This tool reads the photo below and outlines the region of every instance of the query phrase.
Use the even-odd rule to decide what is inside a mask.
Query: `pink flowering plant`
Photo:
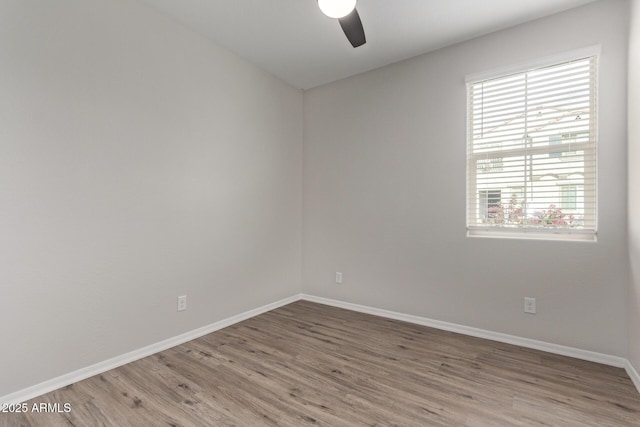
[[[563,213],[561,208],[555,207],[557,205],[551,204],[547,210],[539,211],[535,213],[535,218],[531,221],[533,225],[537,225],[557,227],[574,227],[575,222],[575,218],[573,214],[567,214]]]
[[[507,207],[507,215],[506,219],[509,224],[520,225],[524,225],[526,222],[526,215],[523,203],[518,201],[514,194],[510,199],[509,205]]]
[[[506,224],[511,225],[522,225],[526,223],[525,211],[522,203],[518,201],[515,195],[512,195],[509,204],[505,206],[501,203],[488,208],[488,215],[484,223],[504,225]]]
[[[499,205],[492,206],[488,208],[487,218],[486,218],[485,222],[491,224],[504,224],[505,222],[504,208],[503,208],[502,204],[497,204]]]
[[[488,208],[487,217],[484,222],[488,224],[501,225],[524,226],[534,226],[548,228],[572,228],[578,225],[574,215],[565,213],[558,207],[552,203],[547,210],[537,211],[531,217],[527,218],[526,210],[523,202],[518,200],[514,194],[506,206],[501,203]]]

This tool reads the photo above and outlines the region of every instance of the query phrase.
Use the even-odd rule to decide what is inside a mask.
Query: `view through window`
[[[468,83],[467,210],[467,228],[472,235],[474,231],[511,231],[572,234],[596,234],[596,55],[547,66]]]

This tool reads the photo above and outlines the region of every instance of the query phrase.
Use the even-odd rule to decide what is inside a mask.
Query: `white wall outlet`
[[[178,296],[177,305],[177,311],[185,311],[187,308],[187,296],[185,295],[181,295],[183,296]]]
[[[343,276],[341,272],[336,272],[335,275],[335,280],[336,284],[342,284],[343,282]]]
[[[524,312],[527,313],[532,314],[536,314],[536,300],[535,298],[525,297],[524,300]]]

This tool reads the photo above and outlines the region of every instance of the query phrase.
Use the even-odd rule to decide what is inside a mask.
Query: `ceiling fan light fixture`
[[[350,14],[355,8],[357,0],[318,0],[318,5],[321,11],[327,16],[331,18],[339,19],[344,17]]]

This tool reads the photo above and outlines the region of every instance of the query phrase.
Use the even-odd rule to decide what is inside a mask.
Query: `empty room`
[[[640,0],[0,0],[0,427],[71,426],[640,426]]]

